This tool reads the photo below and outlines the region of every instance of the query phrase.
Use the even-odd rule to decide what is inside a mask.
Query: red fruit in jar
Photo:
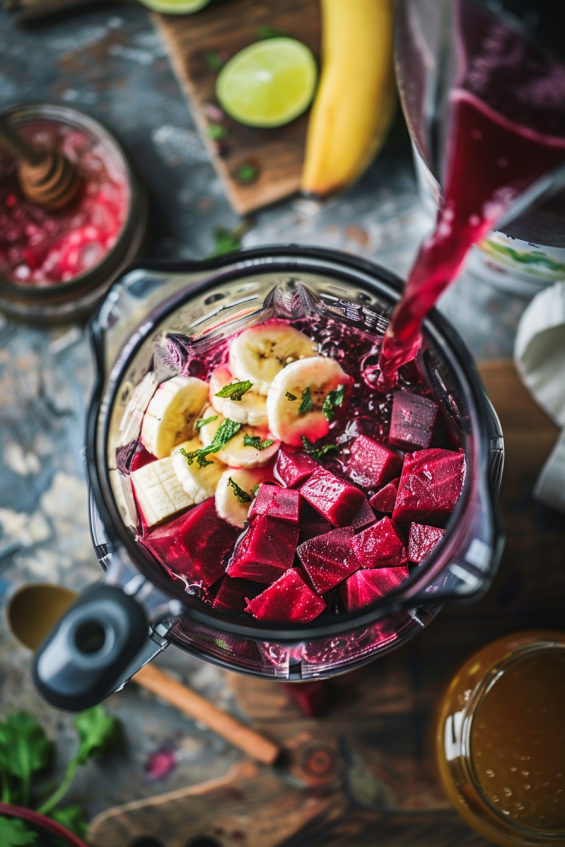
[[[270,584],[279,578],[283,572],[292,566],[299,535],[299,528],[272,517],[260,515],[253,520],[245,534],[240,538],[225,572],[231,577],[237,577]]]
[[[352,541],[352,548],[362,568],[383,568],[396,567],[400,565],[404,542],[395,525],[388,517],[384,518],[374,525],[364,530],[354,537]]]
[[[267,484],[261,484],[251,507],[248,518],[252,520],[256,515],[265,515],[295,524],[299,524],[301,499],[298,491]]]
[[[348,472],[352,480],[358,484],[367,487],[381,486],[397,476],[402,465],[402,460],[396,453],[377,441],[365,435],[359,435],[353,442],[350,448],[350,458],[348,464]]]
[[[369,501],[372,508],[384,514],[392,514],[396,500],[400,478],[397,478],[388,483],[371,497],[370,501]]]
[[[465,476],[465,458],[463,453],[437,448],[413,452],[405,456],[395,507],[393,513],[393,519],[399,521],[409,521],[424,522],[434,525],[443,523],[453,510],[461,493]]]
[[[439,410],[437,404],[426,397],[405,391],[396,391],[393,396],[393,401],[389,434],[389,443],[402,448],[412,450],[422,448],[428,448],[431,444],[433,432]]]
[[[293,453],[280,449],[278,453],[276,462],[274,468],[274,477],[286,487],[291,488],[306,480],[319,466],[313,459],[304,453]]]
[[[300,493],[310,505],[334,526],[345,526],[350,525],[352,520],[359,510],[366,498],[362,491],[327,471],[319,467],[311,476],[306,483],[301,486]]]
[[[445,530],[435,527],[412,522],[409,533],[407,553],[409,561],[418,564],[422,562],[431,552],[440,540],[445,534]]]
[[[376,517],[366,498],[365,498],[360,508],[351,521],[351,527],[356,531],[363,529],[375,523],[376,521]]]
[[[365,569],[359,570],[347,579],[340,587],[340,593],[346,610],[350,612],[358,610],[378,600],[396,588],[410,575],[407,567],[395,567],[393,568]]]
[[[320,516],[318,512],[307,503],[303,501],[301,513],[299,543],[310,539],[330,531],[332,528],[331,524]]]
[[[317,596],[305,582],[300,570],[296,568],[290,568],[280,578],[255,598],[249,601],[246,610],[259,620],[269,620],[281,622],[295,622],[306,623],[315,619],[326,607],[324,600]]]
[[[214,498],[210,498],[183,515],[153,530],[141,541],[172,574],[187,578],[191,582],[200,583],[205,587],[209,587],[223,575],[225,558],[234,546],[239,530],[218,517],[215,507]]]
[[[297,553],[316,593],[320,595],[325,593],[345,579],[361,566],[352,548],[352,540],[354,533],[351,527],[336,529],[305,542],[298,547]]]
[[[244,579],[234,578],[225,575],[221,580],[219,589],[211,606],[215,609],[239,612],[244,612],[246,607],[247,598],[254,597],[263,590],[263,586]]]
[[[131,461],[129,470],[133,473],[136,470],[158,459],[155,456],[147,451],[141,444],[136,450]]]

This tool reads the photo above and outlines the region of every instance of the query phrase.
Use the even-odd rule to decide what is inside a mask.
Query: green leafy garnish
[[[235,496],[237,500],[241,503],[246,503],[251,502],[252,498],[234,481],[232,477],[229,477],[227,485],[232,488]]]
[[[346,387],[345,385],[340,385],[338,388],[329,392],[324,400],[322,408],[322,413],[328,422],[332,422],[335,417],[335,408],[342,406],[344,400]]]
[[[206,131],[207,135],[212,139],[217,141],[225,139],[227,137],[228,133],[227,129],[223,126],[219,124],[210,124]]]
[[[218,415],[214,415],[204,419],[195,420],[194,427],[197,433],[200,431],[202,427],[218,419]]]
[[[252,383],[248,380],[244,381],[238,381],[224,386],[215,396],[222,398],[229,398],[235,401],[240,401],[245,393],[251,389]]]
[[[259,40],[266,40],[271,38],[282,37],[286,35],[286,33],[272,26],[266,25],[261,25],[256,28],[256,33]]]
[[[85,813],[82,807],[78,805],[70,805],[65,807],[59,807],[51,812],[50,817],[61,824],[81,838],[85,837],[87,833],[88,827],[86,820]]]
[[[274,439],[267,439],[262,442],[259,436],[250,436],[246,434],[244,436],[244,446],[249,446],[261,451],[269,447],[274,443]]]
[[[303,445],[306,452],[310,457],[316,461],[319,461],[330,453],[339,451],[338,445],[334,444],[328,444],[316,449],[314,444],[307,437],[303,435],[302,438]]]
[[[251,491],[254,496],[256,496],[261,484],[260,482],[252,487]]]
[[[222,68],[224,63],[220,57],[218,51],[210,49],[205,51],[205,58],[208,65],[210,69],[214,71],[218,71]]]
[[[289,392],[286,392],[286,398],[290,401],[294,401],[298,398],[296,396]]]
[[[310,388],[308,387],[302,391],[301,400],[301,404],[299,408],[299,415],[304,415],[313,410],[313,403]]]
[[[249,184],[254,182],[257,178],[258,174],[258,170],[255,166],[250,163],[245,163],[238,168],[236,172],[236,176],[239,181],[245,184]]]
[[[211,254],[212,257],[223,255],[227,253],[237,251],[241,249],[241,236],[237,230],[228,230],[224,228],[217,228],[214,233],[215,241],[215,246],[213,251]]]
[[[25,823],[19,819],[11,819],[4,817],[0,817],[0,844],[4,847],[27,847],[37,842],[37,834],[27,827]]]
[[[23,711],[9,714],[5,722],[0,722],[0,768],[3,780],[3,798],[10,790],[5,786],[10,778],[16,778],[20,784],[19,802],[23,805],[28,805],[29,801],[32,777],[47,767],[51,760],[53,753],[53,743],[48,739],[44,730],[32,715]]]
[[[194,451],[188,452],[182,447],[180,453],[186,457],[190,465],[196,458],[200,469],[212,464],[213,463],[206,459],[206,455],[219,452],[240,430],[243,424],[228,419],[223,420],[215,434],[211,444],[207,447],[200,448]]]

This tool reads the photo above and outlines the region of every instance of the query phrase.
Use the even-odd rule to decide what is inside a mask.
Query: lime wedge
[[[291,38],[277,37],[251,44],[233,56],[221,70],[216,83],[216,95],[223,109],[233,118],[243,124],[264,128],[281,126],[291,121],[304,112],[312,100],[316,84],[317,73],[316,62],[310,50],[303,44]]]
[[[205,7],[211,0],[140,0],[147,6],[153,10],[159,12],[166,14],[191,14]]]

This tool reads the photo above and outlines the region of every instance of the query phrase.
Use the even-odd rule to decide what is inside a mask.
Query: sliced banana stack
[[[254,386],[244,392],[239,399],[234,399],[237,394],[232,397],[222,397],[217,395],[235,382],[230,370],[225,366],[220,366],[212,372],[210,380],[210,402],[215,411],[227,418],[245,424],[266,428],[268,424],[266,402],[265,396],[253,390]]]
[[[270,386],[277,374],[290,363],[299,360],[317,355],[317,344],[301,332],[281,322],[269,321],[269,322],[246,329],[231,341],[229,356],[229,368],[234,377],[242,381],[249,380],[253,385],[253,391],[266,396]]]
[[[160,459],[169,456],[173,448],[195,435],[194,423],[208,399],[208,384],[202,380],[192,377],[176,376],[164,382],[158,387],[148,405],[143,420],[141,430],[141,440],[146,450]]]
[[[136,498],[145,523],[150,528],[192,505],[193,501],[186,493],[176,474],[171,456],[150,463],[134,471],[130,476]]]
[[[213,496],[218,482],[226,466],[213,454],[207,455],[207,461],[211,463],[201,467],[196,460],[189,463],[185,455],[181,451],[190,453],[199,449],[202,445],[199,439],[197,437],[185,442],[174,449],[171,455],[172,464],[178,480],[192,504],[196,505]]]
[[[221,476],[218,482],[215,495],[215,504],[218,515],[232,525],[240,528],[244,527],[248,512],[255,495],[254,489],[266,479],[273,479],[270,471],[264,468],[246,469],[228,468]]]
[[[352,379],[345,373],[337,361],[321,356],[317,356],[293,362],[280,371],[275,377],[267,395],[267,410],[270,430],[277,439],[292,446],[302,446],[302,435],[314,442],[326,435],[329,429],[332,413],[324,404],[331,392],[335,392],[343,386],[342,393],[346,392]],[[335,401],[339,402],[339,392]]]
[[[268,428],[253,427],[246,425],[242,425],[241,429],[215,454],[220,461],[233,468],[256,468],[266,465],[278,451],[281,442],[270,437]],[[213,419],[201,427],[199,434],[204,447],[210,446],[218,430],[225,419],[222,415],[214,411],[212,407],[207,407],[202,413],[202,420]]]

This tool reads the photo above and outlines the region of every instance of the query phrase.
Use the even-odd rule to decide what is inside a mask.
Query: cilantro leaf
[[[286,398],[290,401],[294,401],[297,399],[296,395],[293,394],[289,392],[286,392]]]
[[[179,452],[186,457],[189,464],[193,464],[192,463],[196,457],[198,466],[202,468],[213,463],[205,459],[208,454],[219,452],[240,430],[243,424],[228,419],[224,419],[217,430],[211,443],[208,447],[198,449],[189,453],[182,448]]]
[[[304,415],[313,410],[313,403],[310,388],[308,387],[302,391],[301,400],[301,404],[299,408],[299,415]]]
[[[269,447],[274,443],[274,439],[267,439],[262,442],[259,436],[250,436],[246,434],[244,436],[244,446],[248,446],[253,447],[261,451]]]
[[[194,424],[195,429],[198,433],[202,427],[218,419],[218,415],[214,415],[209,417],[205,419],[196,420]]]
[[[82,807],[78,805],[68,805],[70,806],[56,808],[51,812],[50,817],[64,826],[72,832],[81,838],[85,838],[88,828],[85,813]]]
[[[27,847],[37,842],[37,834],[27,827],[23,820],[17,819],[12,819],[0,816],[0,844],[4,847]]]
[[[21,805],[28,805],[32,776],[42,770],[50,763],[53,752],[53,747],[44,730],[32,715],[24,711],[20,711],[9,714],[5,722],[0,722],[0,770],[5,774],[9,774],[21,780]]]
[[[341,384],[338,388],[329,392],[324,400],[322,408],[322,413],[328,422],[332,422],[335,417],[335,407],[341,407],[344,401],[346,386]]]
[[[229,398],[235,401],[240,401],[245,393],[252,387],[252,383],[248,380],[244,381],[238,381],[224,386],[220,391],[214,395],[221,398]]]
[[[116,719],[110,716],[102,706],[98,705],[79,714],[74,720],[74,724],[79,733],[80,743],[76,758],[81,765],[90,758],[95,757],[109,749],[116,740],[118,725]]]
[[[310,457],[316,461],[319,461],[332,452],[339,452],[339,447],[335,444],[328,444],[317,449],[312,442],[307,437],[303,435],[302,438],[303,445],[306,452]]]
[[[227,485],[232,488],[235,496],[237,500],[241,503],[246,503],[251,502],[252,498],[230,477],[229,477]]]

